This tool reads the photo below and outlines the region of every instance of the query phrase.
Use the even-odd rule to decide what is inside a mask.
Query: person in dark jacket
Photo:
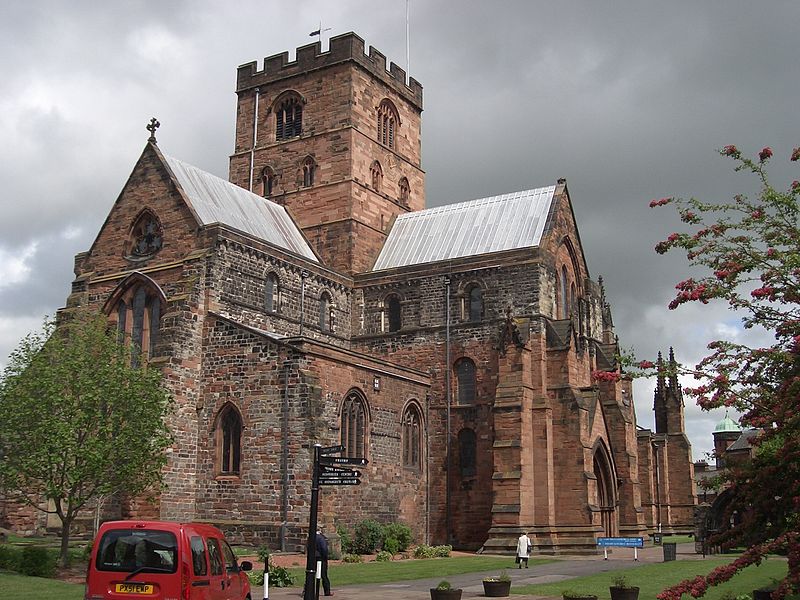
[[[316,557],[318,561],[321,561],[321,578],[325,597],[334,595],[331,589],[330,581],[328,577],[328,567],[329,549],[327,539],[322,533],[321,530],[317,530],[316,537]]]

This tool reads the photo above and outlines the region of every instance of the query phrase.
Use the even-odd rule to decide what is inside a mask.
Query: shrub
[[[388,540],[394,539],[398,544],[397,550],[392,553],[395,553],[404,551],[408,549],[412,541],[412,532],[410,527],[402,523],[393,523],[383,526],[383,546],[386,550],[386,545]]]
[[[421,544],[414,549],[414,558],[432,558],[435,556],[433,547],[426,544]]]
[[[22,553],[21,554],[21,549],[14,546],[4,544],[0,544],[0,569],[4,569],[12,571],[18,571]]]
[[[370,554],[380,546],[383,538],[383,526],[379,523],[371,519],[367,519],[360,522],[355,526],[354,533],[354,551],[359,554]]]
[[[263,570],[253,570],[246,573],[251,585],[256,586],[262,586],[264,582],[264,575]]]
[[[452,589],[451,583],[445,580],[441,580],[437,585],[435,589],[445,591],[443,590],[448,590]]]
[[[613,587],[627,589],[632,587],[629,582],[626,576],[621,574],[614,577],[613,583]]]
[[[39,577],[51,577],[55,574],[58,556],[58,552],[49,550],[44,546],[25,546],[21,554],[18,571],[23,575]]]
[[[385,550],[381,550],[376,556],[376,562],[387,562],[392,560],[393,554]]]
[[[400,542],[396,538],[392,537],[385,537],[383,543],[383,551],[391,555],[397,554],[400,550]]]
[[[294,584],[294,578],[287,568],[278,566],[270,567],[270,576],[269,580],[270,586],[278,588],[289,587]]]
[[[353,537],[350,531],[346,527],[342,525],[337,525],[336,530],[341,542],[342,552],[346,554],[353,553],[355,552],[353,542]]]
[[[269,557],[271,553],[269,547],[265,544],[263,544],[258,547],[257,552],[258,557],[261,562],[266,562]]]
[[[440,545],[433,547],[434,553],[434,557],[449,557],[452,551],[452,545]]]
[[[363,563],[363,558],[360,554],[350,553],[345,553],[342,557],[342,562],[347,563]]]

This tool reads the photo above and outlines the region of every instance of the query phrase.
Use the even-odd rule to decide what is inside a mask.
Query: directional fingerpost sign
[[[369,461],[365,458],[353,457],[344,457],[322,456],[319,460],[320,465],[359,465],[363,466],[368,464]]]
[[[360,478],[356,477],[340,477],[336,478],[332,477],[319,478],[319,485],[360,485]]]
[[[357,470],[342,467],[338,467],[326,465],[321,465],[320,477],[343,477],[341,476],[357,477],[361,477],[361,472]]]
[[[323,456],[333,454],[337,454],[344,451],[344,445],[338,445],[336,446],[324,447],[320,448],[320,455]]]

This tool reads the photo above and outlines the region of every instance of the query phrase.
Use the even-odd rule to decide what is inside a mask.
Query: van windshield
[[[96,560],[96,568],[100,571],[131,572],[136,571],[140,572],[145,571],[167,573],[174,573],[177,568],[177,541],[175,536],[172,532],[158,530],[124,529],[114,529],[106,532],[101,539]]]

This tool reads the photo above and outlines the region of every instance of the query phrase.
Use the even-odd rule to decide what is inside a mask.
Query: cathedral
[[[535,553],[596,553],[596,537],[691,531],[695,496],[690,445],[684,432],[683,399],[676,379],[660,376],[655,399],[655,432],[637,426],[631,383],[617,362],[618,344],[602,280],[590,278],[566,180],[557,178],[542,187],[426,209],[421,143],[422,86],[352,32],[332,38],[327,52],[317,43],[298,48],[293,62],[285,52],[237,68],[235,140],[227,182],[172,156],[157,143],[157,121],[150,122],[150,137],[90,248],[75,257],[75,277],[62,316],[83,306],[102,310],[119,331],[141,347],[149,363],[160,368],[177,405],[169,421],[174,437],[158,501],[130,500],[115,508],[115,516],[207,521],[219,526],[236,540],[292,551],[303,546],[307,534],[314,444],[344,446],[344,455],[366,459],[359,486],[325,486],[320,493],[319,520],[330,530],[368,518],[411,525],[416,541],[490,552],[511,552],[521,532],[528,532]],[[10,524],[21,517],[6,507],[3,517]]]

